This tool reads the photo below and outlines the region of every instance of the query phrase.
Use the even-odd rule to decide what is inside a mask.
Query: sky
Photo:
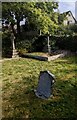
[[[77,20],[77,1],[76,3],[77,0],[59,0],[59,9],[60,13],[62,13],[70,10],[73,14],[73,15]]]

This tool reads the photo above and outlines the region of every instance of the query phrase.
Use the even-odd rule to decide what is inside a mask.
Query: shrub
[[[9,31],[6,31],[2,33],[2,57],[12,57],[12,44],[10,39],[10,35]]]
[[[37,52],[42,52],[44,48],[44,45],[45,47],[47,43],[46,36],[38,36],[40,37],[35,38],[34,42],[32,44],[32,49],[33,47],[32,51]]]
[[[16,48],[19,52],[20,54],[23,53],[31,52],[32,50],[32,41],[30,40],[24,40],[20,41],[20,39],[17,43],[16,41]]]
[[[56,38],[56,44],[55,45],[59,47],[61,49],[69,50],[73,52],[76,52],[77,50],[77,36],[63,36],[61,37],[62,36]]]

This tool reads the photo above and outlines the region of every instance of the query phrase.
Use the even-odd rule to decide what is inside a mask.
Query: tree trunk
[[[20,32],[20,21],[21,20],[17,19],[17,33],[19,36]]]

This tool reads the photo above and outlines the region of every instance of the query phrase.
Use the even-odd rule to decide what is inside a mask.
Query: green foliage
[[[57,46],[61,49],[72,50],[70,51],[76,52],[77,50],[77,36],[73,36],[69,35],[71,36],[67,36],[57,37],[55,38],[56,42],[56,46]]]
[[[33,50],[32,48],[33,53],[34,51],[37,52],[42,52],[45,46],[47,46],[47,36],[40,36],[37,38],[35,38],[34,42],[32,44]]]
[[[59,24],[63,24],[63,22],[66,18],[66,13],[62,13],[64,14],[58,14],[58,18]]]
[[[8,30],[2,33],[2,57],[11,57],[12,55],[12,44],[10,38],[10,34]]]
[[[24,40],[17,43],[17,49],[20,51],[22,51],[21,54],[23,53],[23,54],[27,52],[47,52],[47,35],[43,35],[45,36],[40,36],[35,38],[31,40],[25,40],[24,42]],[[49,37],[50,41],[51,50],[53,51],[54,49],[54,51],[58,49],[62,49],[69,50],[75,52],[77,51],[77,36],[70,36],[72,35],[68,36],[64,36],[60,35],[62,36],[55,36],[57,35],[53,36],[55,35]]]
[[[77,34],[77,24],[71,24],[73,25],[68,25],[67,27],[69,32],[70,30],[72,34]]]
[[[54,13],[54,9],[57,9],[58,5],[58,3],[56,2],[29,2],[21,3],[17,3],[13,2],[15,3],[2,3],[2,8],[3,8],[2,12],[3,16],[2,17],[9,20],[10,22],[14,23],[13,18],[13,14],[12,16],[11,11],[14,15],[15,14],[17,22],[21,20],[22,20],[23,16],[23,15],[27,17],[28,19],[29,25],[31,25],[35,27],[35,30],[41,30],[42,32],[42,33],[46,34],[49,30],[50,32],[50,33],[54,34],[56,28],[57,30],[58,26],[56,23],[58,22],[57,15],[58,14]],[[52,19],[53,18],[55,19]]]
[[[16,49],[18,50],[19,54],[30,52],[31,52],[32,48],[32,41],[28,40],[23,40],[16,43]]]

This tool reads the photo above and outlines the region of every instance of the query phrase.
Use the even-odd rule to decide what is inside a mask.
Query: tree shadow
[[[62,59],[58,61],[58,60],[54,62],[57,63],[66,64],[70,64],[74,63],[77,64],[77,55],[72,55],[70,56],[66,56]]]

